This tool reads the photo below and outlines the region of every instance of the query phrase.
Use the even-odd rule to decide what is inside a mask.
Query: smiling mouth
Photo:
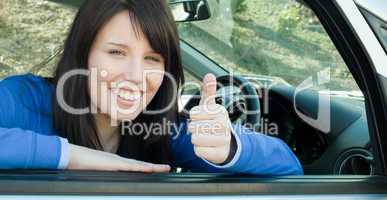
[[[117,94],[118,97],[126,101],[136,101],[140,99],[141,97],[141,93],[137,92],[128,91],[122,90],[120,90]]]

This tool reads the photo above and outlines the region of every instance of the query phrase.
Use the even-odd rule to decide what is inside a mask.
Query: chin
[[[125,121],[132,121],[136,119],[139,115],[141,113],[125,114],[118,113],[117,116],[113,116],[111,115],[110,117],[112,121],[113,122],[117,122],[119,123]]]
[[[136,119],[140,114],[143,110],[141,105],[139,104],[141,103],[136,103],[136,104],[125,108],[124,106],[120,107],[116,107],[112,108],[109,112],[109,117],[110,117],[112,122],[117,122],[119,123],[123,121],[132,121]],[[125,114],[125,110],[121,111],[119,110],[122,109],[129,109]],[[112,113],[111,111],[117,111]],[[132,109],[129,108],[132,107]]]
[[[139,115],[120,115],[117,117],[117,121],[121,121],[119,122],[126,121],[132,121]]]

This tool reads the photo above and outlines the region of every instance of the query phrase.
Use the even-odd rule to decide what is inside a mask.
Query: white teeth
[[[139,94],[135,94],[130,92],[124,91],[120,91],[118,94],[118,96],[122,98],[123,99],[127,100],[132,101],[138,100],[140,97],[140,95]]]
[[[129,100],[130,100],[130,94],[128,92],[124,92],[124,99]]]

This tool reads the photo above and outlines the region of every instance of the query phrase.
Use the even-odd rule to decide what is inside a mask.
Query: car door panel
[[[345,195],[352,194],[373,195],[377,194],[382,195],[386,194],[387,180],[385,177],[351,176],[302,176],[280,177],[276,178],[270,177],[262,177],[243,175],[187,173],[174,174],[150,174],[115,172],[71,171],[30,171],[6,171],[0,172],[0,194],[5,195],[112,195],[116,196],[137,195],[163,195],[173,196],[202,195],[215,195],[219,196],[226,195],[293,195],[297,196],[304,195]]]

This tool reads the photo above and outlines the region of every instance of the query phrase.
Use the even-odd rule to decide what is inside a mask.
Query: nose
[[[142,84],[143,80],[143,71],[144,71],[141,59],[137,59],[133,58],[125,68],[126,68],[123,75],[125,80],[129,81],[136,84]]]

